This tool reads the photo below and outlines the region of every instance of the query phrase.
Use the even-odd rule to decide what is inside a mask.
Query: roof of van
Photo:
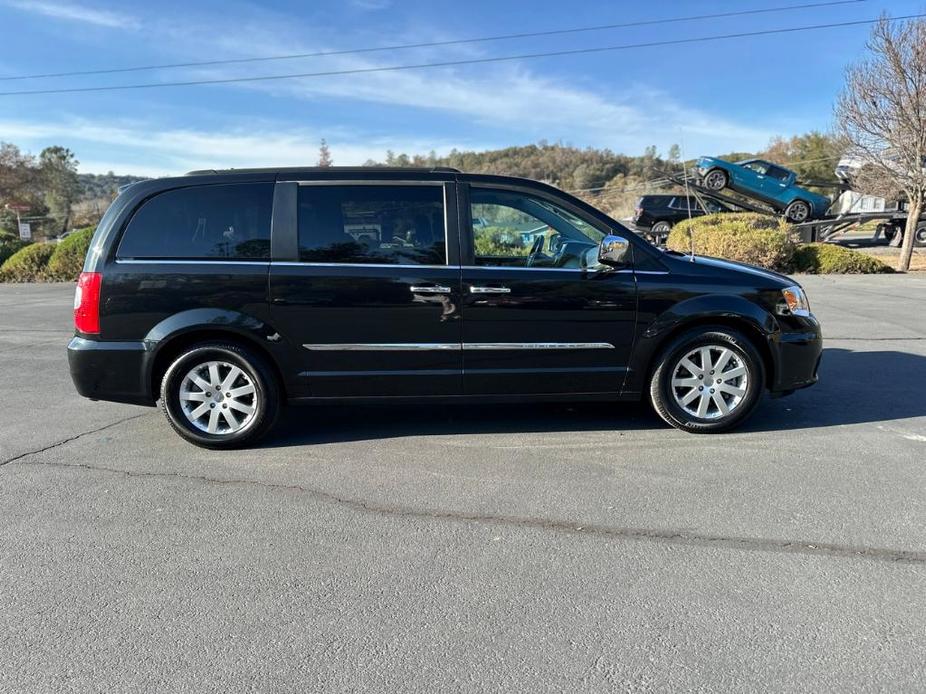
[[[359,173],[369,172],[384,173],[463,173],[459,170],[451,167],[402,167],[380,166],[338,166],[316,167],[283,167],[197,170],[188,172],[187,176],[219,175],[230,174],[278,174]]]

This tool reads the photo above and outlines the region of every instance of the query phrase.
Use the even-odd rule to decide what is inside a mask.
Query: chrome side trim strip
[[[448,351],[471,350],[483,351],[492,350],[567,350],[590,349],[615,349],[614,344],[602,342],[549,343],[483,343],[476,343],[317,343],[303,344],[303,347],[311,351]]]
[[[457,351],[461,349],[460,343],[323,343],[321,344],[303,344],[303,347],[311,351]]]
[[[615,349],[614,345],[610,343],[600,342],[586,342],[564,343],[555,342],[513,343],[463,343],[463,350],[567,350],[590,349]]]

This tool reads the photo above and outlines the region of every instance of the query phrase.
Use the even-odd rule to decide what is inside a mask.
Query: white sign
[[[31,227],[29,223],[25,222],[19,222],[19,235],[21,240],[25,240],[27,241],[32,239]]]

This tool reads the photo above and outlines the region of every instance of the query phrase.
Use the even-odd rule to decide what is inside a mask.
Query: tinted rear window
[[[158,194],[143,204],[130,221],[120,244],[118,254],[119,258],[214,259],[270,259],[270,229],[273,194],[273,183],[252,183],[193,187],[173,190]]]
[[[443,190],[441,185],[347,185],[341,186],[307,185],[300,187],[298,195],[298,231],[299,257],[302,262],[442,265],[446,262]]]
[[[649,209],[656,208],[667,207],[671,198],[668,196],[644,196],[640,202],[640,206]]]

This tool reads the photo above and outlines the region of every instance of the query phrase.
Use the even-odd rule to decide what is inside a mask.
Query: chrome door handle
[[[506,287],[480,286],[470,286],[470,293],[475,294],[497,294],[510,293],[510,288]]]
[[[452,290],[450,287],[442,286],[438,285],[434,286],[414,286],[410,286],[411,293],[428,294],[450,294]]]

